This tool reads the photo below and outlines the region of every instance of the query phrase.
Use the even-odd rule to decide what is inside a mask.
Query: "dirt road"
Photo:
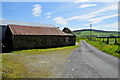
[[[84,41],[82,41],[80,42],[81,46],[74,51],[68,59],[68,61],[66,65],[66,68],[63,75],[64,78],[118,78],[118,58],[115,57],[107,54],[101,51],[90,45]]]

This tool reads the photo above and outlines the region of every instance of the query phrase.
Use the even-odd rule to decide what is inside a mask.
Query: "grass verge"
[[[27,53],[25,52],[30,53],[28,52],[33,53],[40,51],[40,52],[51,51],[59,50],[72,48],[78,47],[77,44],[76,46],[72,46],[60,47],[54,48],[42,49],[32,49],[24,50],[9,52],[12,53]]]
[[[2,54],[2,69],[3,75],[2,73],[3,78],[58,78],[60,77],[62,72],[64,69],[66,61],[68,57],[75,48],[79,46],[70,46],[68,47],[53,48],[49,49],[35,49],[27,50],[15,51],[11,53],[8,53]]]
[[[115,45],[107,44],[103,42],[95,41],[86,40],[86,42],[87,42],[92,45],[94,46],[98,49],[103,51],[104,52],[114,56],[120,58],[120,46],[119,45]]]

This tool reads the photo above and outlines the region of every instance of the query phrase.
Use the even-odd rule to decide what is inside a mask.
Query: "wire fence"
[[[109,44],[120,45],[120,37],[92,37],[91,41],[92,40],[97,41],[101,41],[106,43]]]

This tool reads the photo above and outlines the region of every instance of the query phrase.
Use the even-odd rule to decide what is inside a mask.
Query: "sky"
[[[2,24],[8,23],[25,24],[32,25],[30,24],[39,26],[39,22],[41,24],[48,24],[53,25],[62,29],[65,27],[67,27],[71,29],[72,30],[89,29],[90,24],[92,24],[92,28],[95,29],[105,30],[110,31],[117,31],[118,29],[118,3],[116,2],[2,2],[2,15],[0,18],[0,19],[2,22]]]

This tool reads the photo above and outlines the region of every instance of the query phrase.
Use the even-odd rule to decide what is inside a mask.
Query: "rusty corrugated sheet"
[[[36,27],[30,26],[16,25],[8,25],[8,26],[12,32],[13,35],[69,35],[65,33],[59,29],[55,27]]]

